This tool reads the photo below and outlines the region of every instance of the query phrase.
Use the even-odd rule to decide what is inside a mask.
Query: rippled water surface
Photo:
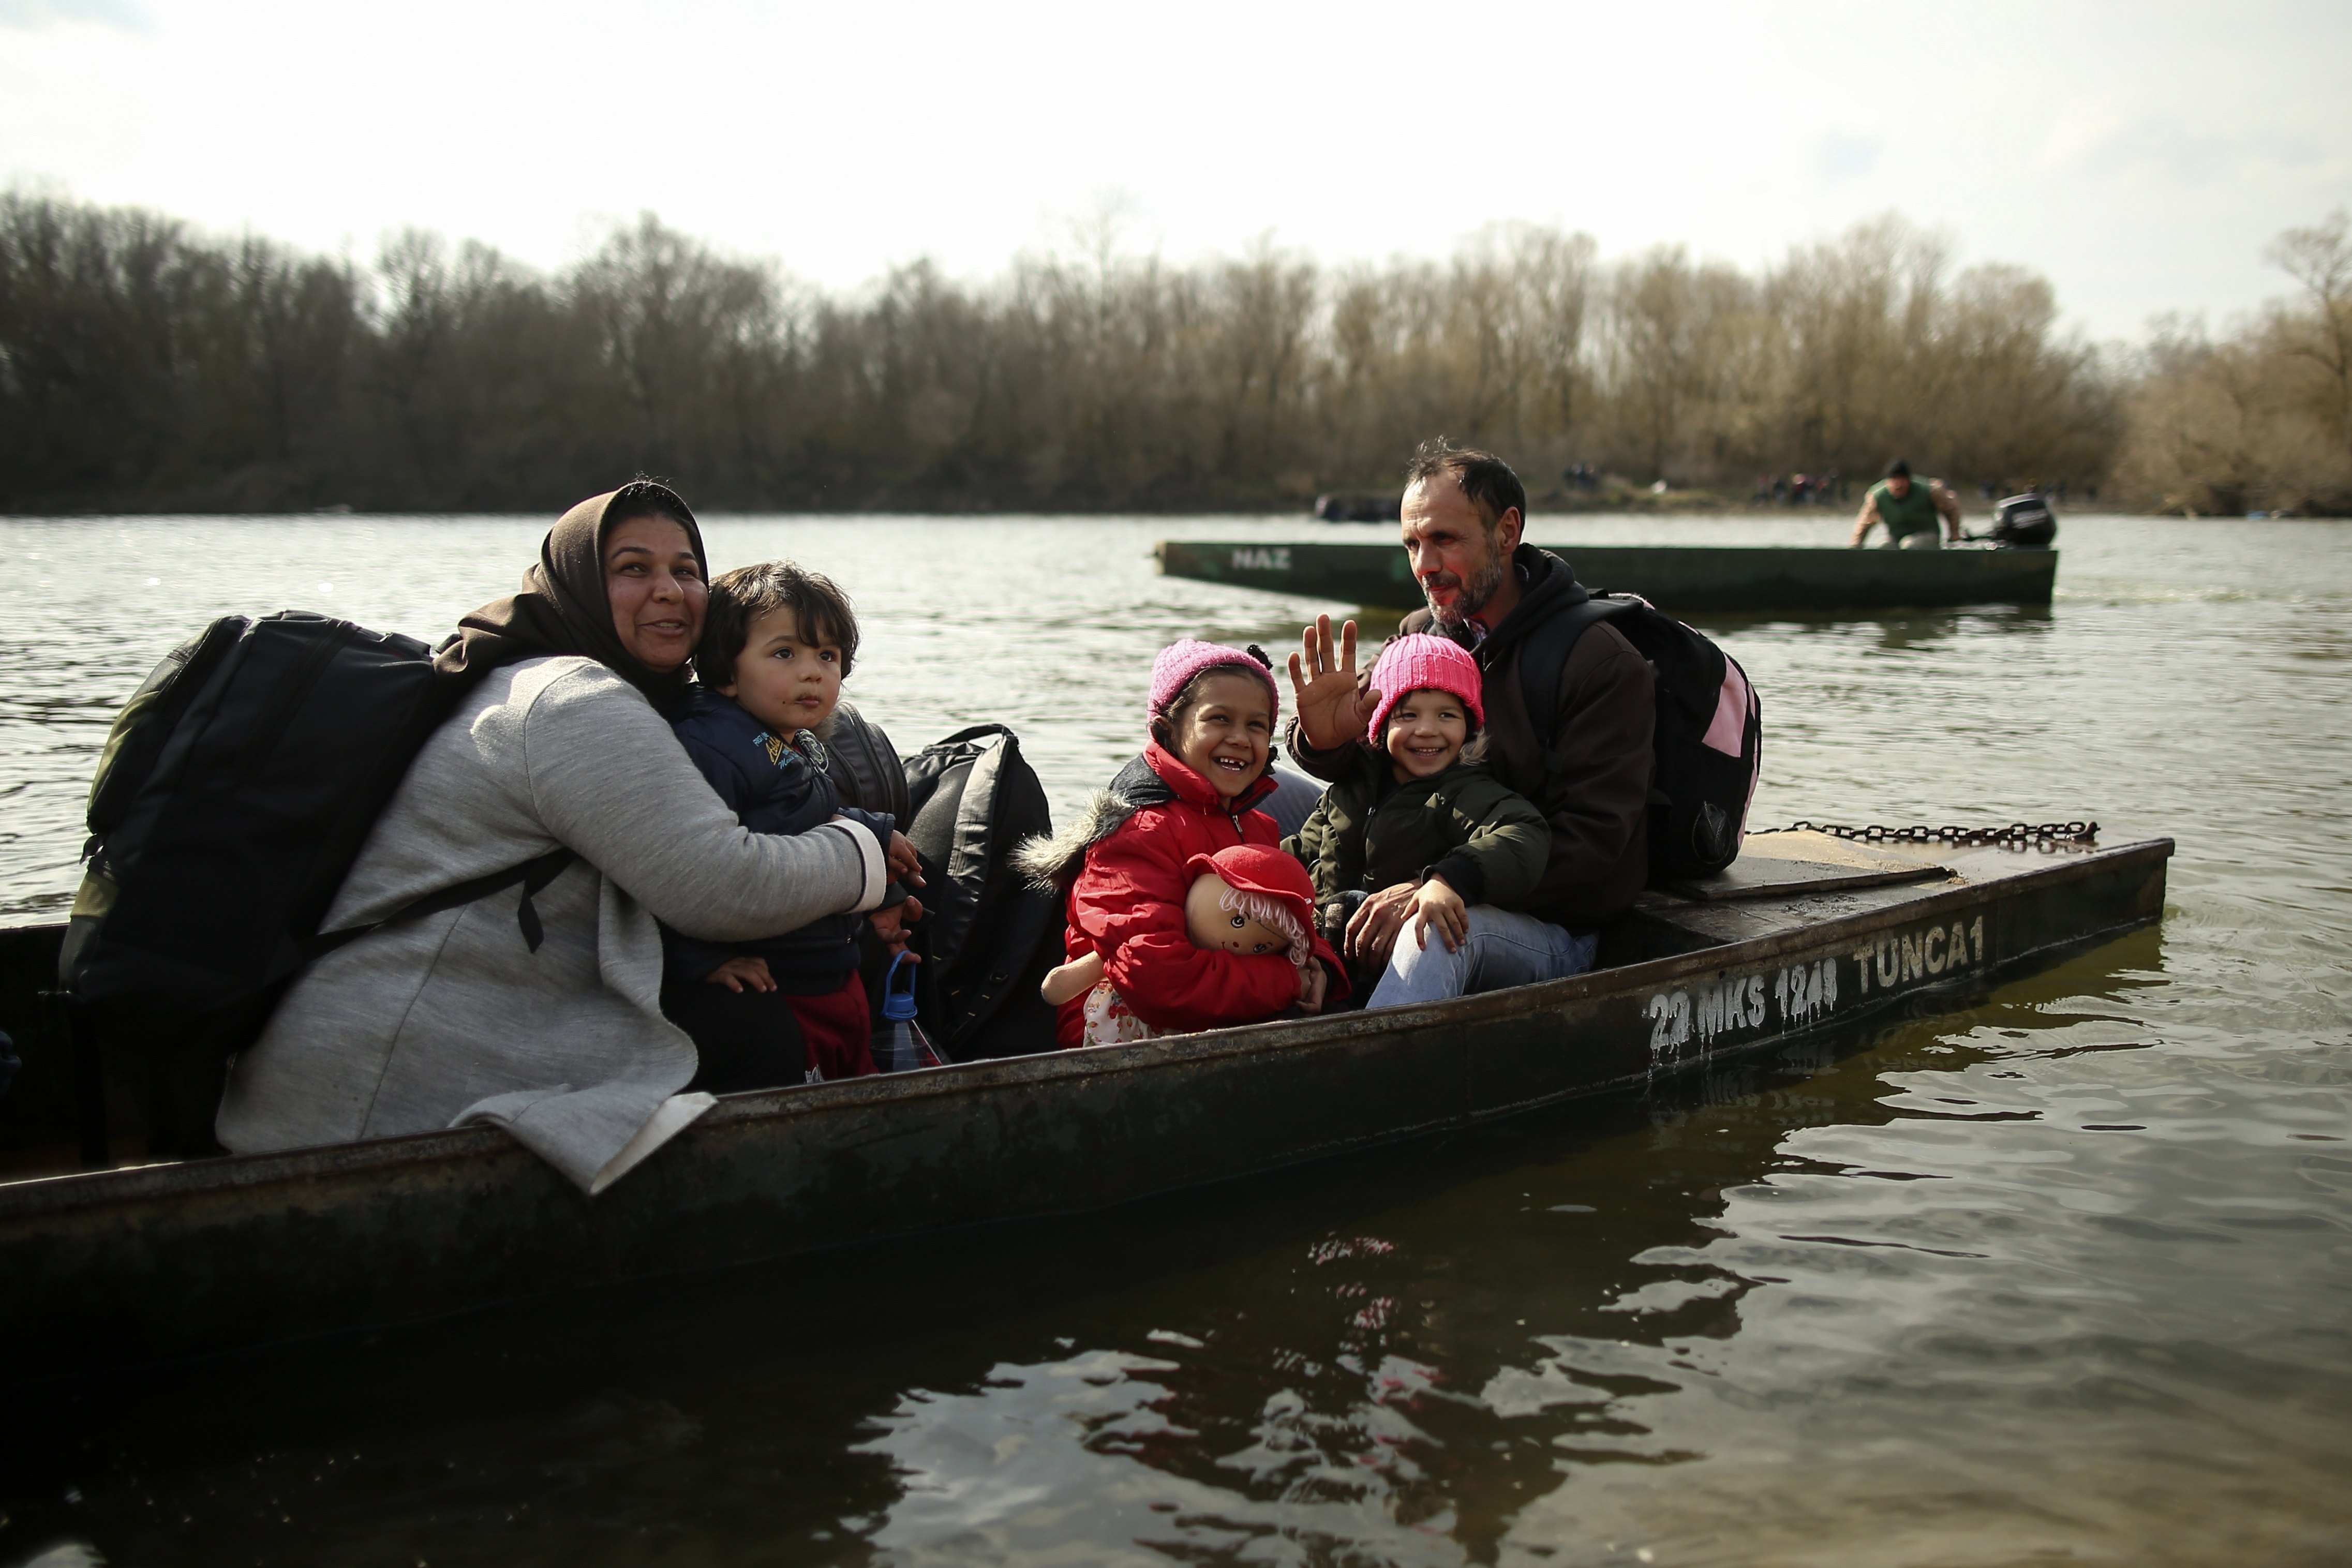
[[[2352,525],[2068,518],[2055,605],[1895,616],[1710,621],[1764,693],[1769,746],[1758,820],[1990,822],[2081,815],[2177,837],[2166,922],[1948,1013],[1819,1041],[1661,1100],[1558,1114],[1112,1212],[576,1298],[44,1395],[0,1421],[0,1563],[2337,1563],[2352,1557]],[[1181,632],[1276,644],[1321,605],[1155,577],[1147,552],[1158,536],[1304,538],[1300,524],[1246,519],[719,518],[706,530],[719,567],[788,552],[836,575],[860,602],[868,639],[850,691],[907,747],[983,717],[1013,724],[1063,810],[1133,751],[1150,653]],[[49,918],[70,894],[81,790],[110,710],[164,648],[220,611],[303,605],[426,636],[509,585],[544,528],[539,520],[0,519],[0,911]],[[1595,519],[1539,523],[1538,542],[1838,542],[1840,523]]]

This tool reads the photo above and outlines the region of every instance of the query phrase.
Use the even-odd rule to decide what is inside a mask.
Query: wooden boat
[[[1731,871],[1705,883],[1652,892],[1603,940],[1603,969],[1566,980],[1412,1008],[1278,1021],[1114,1048],[1062,1051],[730,1097],[614,1188],[591,1200],[499,1131],[478,1127],[276,1155],[155,1164],[0,1181],[0,1382],[20,1383],[437,1314],[555,1290],[693,1270],[980,1222],[1097,1208],[1585,1097],[1625,1095],[1875,1013],[1937,1007],[2160,916],[2170,841],[2147,837],[1862,846],[1815,833],[1758,835]],[[42,1104],[71,1115],[75,1073],[35,986],[59,929],[43,925],[0,934],[0,1019],[25,1052],[31,1100],[0,1096],[20,1167],[40,1137],[70,1162],[71,1128],[27,1124]],[[138,1156],[135,1109],[117,1092],[115,1158]]]
[[[2053,549],[1965,548],[1927,551],[1823,548],[1580,545],[1549,547],[1569,560],[1586,587],[1637,593],[1671,612],[1874,610],[2000,603],[2047,605],[2052,597],[2059,553]],[[1422,601],[1402,549],[1391,543],[1163,540],[1156,548],[1162,574],[1331,600],[1360,606],[1408,609]]]

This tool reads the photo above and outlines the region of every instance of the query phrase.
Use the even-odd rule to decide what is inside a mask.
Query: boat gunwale
[[[1528,539],[1528,543],[1566,559],[1581,580],[1636,591],[1672,613],[1699,616],[1761,614],[1864,618],[1924,612],[2048,606],[2055,598],[2060,547],[1978,546],[1971,540],[1927,552],[1825,545],[1608,543],[1595,540]],[[1417,608],[1421,598],[1392,540],[1325,538],[1160,538],[1153,549],[1156,570],[1166,577],[1385,610]],[[1270,549],[1310,552],[1280,564],[1219,564],[1223,553]],[[1654,571],[1664,580],[1625,582]],[[1373,560],[1394,556],[1384,568]]]
[[[1057,1050],[826,1083],[761,1090],[725,1096],[678,1136],[752,1122],[781,1122],[875,1102],[914,1102],[1104,1074],[1122,1074],[1413,1030],[1536,1013],[1599,995],[1644,989],[1728,967],[1767,963],[1775,956],[1998,899],[2005,883],[2028,879],[2036,886],[2060,886],[2135,858],[2169,859],[2176,846],[2168,836],[2133,840],[2014,876],[1915,885],[1924,895],[1786,930],[1557,980],[1394,1009],[1276,1020],[1083,1050]],[[317,1179],[479,1158],[535,1158],[501,1130],[478,1125],[253,1155],[59,1174],[0,1183],[0,1221],[15,1222],[204,1191],[252,1193]],[[1655,1069],[1642,1075],[1577,1086],[1579,1094],[1654,1077]],[[2137,921],[2066,938],[2070,946],[2145,923]],[[1822,1025],[1808,1025],[1774,1035],[1776,1040]]]
[[[1885,548],[1824,545],[1738,545],[1615,543],[1599,540],[1548,540],[1523,537],[1523,542],[1553,553],[1572,549],[1782,556],[1802,552],[1849,559],[1857,555],[1874,559],[1891,553],[1910,556],[2036,558],[2056,557],[2062,553],[2062,547],[1992,545],[1976,549],[1970,540],[1941,545],[1934,551],[1891,552]],[[1402,549],[1395,540],[1311,538],[1205,539],[1171,538],[1156,542],[1192,550],[1236,548],[1308,547],[1323,549],[1367,550]]]

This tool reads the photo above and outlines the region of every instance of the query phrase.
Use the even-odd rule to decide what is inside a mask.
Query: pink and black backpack
[[[1721,872],[1737,859],[1760,768],[1761,733],[1760,702],[1739,664],[1705,635],[1665,614],[1637,595],[1596,591],[1538,626],[1527,639],[1519,662],[1523,690],[1546,754],[1558,738],[1551,731],[1560,675],[1578,637],[1605,619],[1653,665],[1656,676],[1655,768],[1648,815],[1650,879],[1654,883]]]

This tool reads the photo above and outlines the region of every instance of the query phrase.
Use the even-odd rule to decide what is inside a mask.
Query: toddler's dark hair
[[[792,609],[803,640],[840,649],[842,674],[846,678],[853,666],[858,641],[857,622],[848,596],[831,580],[786,559],[741,568],[719,575],[709,585],[703,635],[692,659],[701,681],[715,688],[735,684],[735,664],[747,643],[751,624],[761,615],[781,609]]]

